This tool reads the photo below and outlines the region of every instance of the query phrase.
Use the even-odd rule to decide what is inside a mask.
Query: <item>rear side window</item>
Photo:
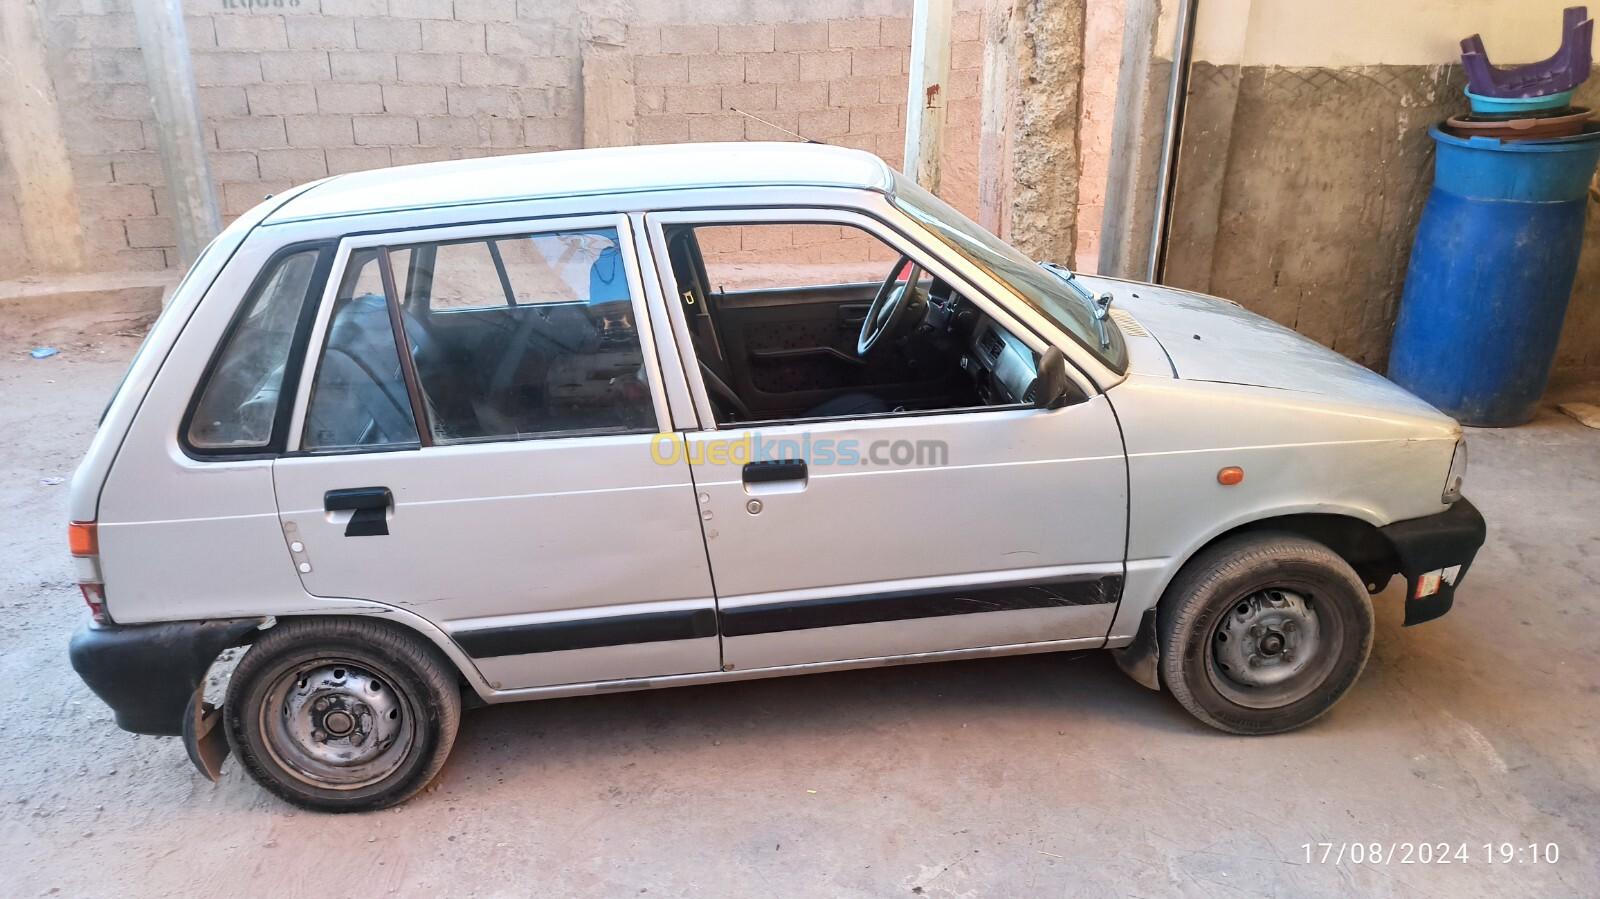
[[[279,410],[279,400],[301,313],[318,280],[319,248],[312,248],[277,257],[257,280],[210,371],[197,398],[186,429],[187,444],[194,450],[215,452],[259,451],[271,447]]]
[[[531,438],[651,432],[658,426],[618,233],[615,228],[585,228],[364,249],[354,252],[342,281],[307,414],[305,450],[366,449]],[[385,253],[392,276],[390,297],[380,276]],[[406,390],[413,368],[416,399]],[[397,346],[395,331],[402,330],[404,343]]]

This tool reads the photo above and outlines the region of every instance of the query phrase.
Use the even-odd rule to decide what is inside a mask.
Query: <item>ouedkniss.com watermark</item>
[[[687,442],[678,434],[658,433],[652,438],[650,446],[653,461],[661,465],[677,465],[686,459],[692,464],[743,464],[794,460],[806,462],[808,466],[861,466],[939,467],[949,464],[949,447],[946,441],[890,439],[865,441],[854,438],[814,437],[810,434],[790,437],[770,437],[754,431],[734,436]]]

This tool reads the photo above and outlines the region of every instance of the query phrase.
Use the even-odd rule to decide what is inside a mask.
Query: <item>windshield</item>
[[[1021,300],[1054,323],[1105,364],[1120,374],[1126,371],[1127,363],[1126,346],[1119,331],[1109,320],[1104,322],[1109,345],[1103,349],[1093,311],[1057,275],[1042,267],[915,183],[896,173],[893,202],[957,253],[1008,288]]]

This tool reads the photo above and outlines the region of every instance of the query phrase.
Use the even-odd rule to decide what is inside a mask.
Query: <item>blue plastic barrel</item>
[[[1577,270],[1583,237],[1588,186],[1600,157],[1600,126],[1570,138],[1524,141],[1455,137],[1434,128],[1430,133],[1437,145],[1434,185],[1421,219],[1412,252],[1389,361],[1389,378],[1467,425],[1497,427],[1521,424],[1532,418],[1546,386]]]

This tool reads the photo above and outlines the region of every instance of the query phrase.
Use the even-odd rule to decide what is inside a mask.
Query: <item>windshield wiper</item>
[[[1096,296],[1079,282],[1072,271],[1062,266],[1048,262],[1040,262],[1039,265],[1052,273],[1088,306],[1094,321],[1101,350],[1111,346],[1109,330],[1106,323],[1113,298],[1112,293],[1106,292]]]

